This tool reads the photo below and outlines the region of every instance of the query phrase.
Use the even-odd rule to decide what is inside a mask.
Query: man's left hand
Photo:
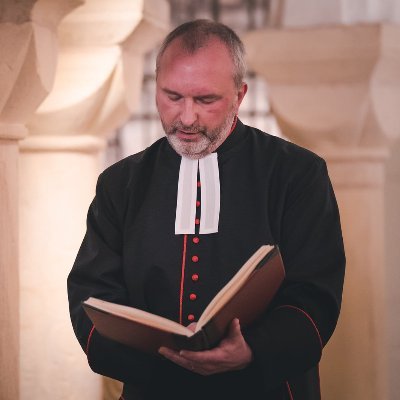
[[[224,372],[242,369],[249,365],[253,358],[251,349],[245,341],[241,332],[239,320],[235,318],[230,324],[227,336],[222,340],[218,346],[210,350],[194,352],[186,350],[176,351],[163,347],[159,348],[159,353],[171,361],[191,371],[205,376]]]

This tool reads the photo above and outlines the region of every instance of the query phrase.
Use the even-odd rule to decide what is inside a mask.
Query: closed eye
[[[195,102],[206,105],[208,105],[212,104],[222,98],[221,97],[221,96],[214,94],[205,94],[207,95],[197,96],[193,98]],[[184,97],[179,93],[174,91],[166,88],[162,88],[163,92],[167,95],[168,99],[174,102],[181,100]]]
[[[174,93],[167,93],[167,95],[169,99],[169,100],[173,101],[177,101],[181,99],[182,97],[181,95]]]
[[[167,96],[169,100],[173,101],[177,101],[181,99],[182,97],[182,95],[177,92],[170,90],[166,88],[163,88],[162,90]]]
[[[200,103],[203,104],[211,104],[215,102],[220,99],[220,97],[215,95],[211,95],[209,96],[204,96],[196,97],[195,100]]]

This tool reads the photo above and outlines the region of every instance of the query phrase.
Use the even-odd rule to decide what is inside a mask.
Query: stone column
[[[7,400],[18,399],[19,393],[19,286],[18,261],[18,141],[26,135],[26,130],[23,125],[8,125],[0,123],[0,327],[0,398]]]
[[[94,192],[95,179],[99,170],[99,155],[105,144],[105,140],[89,135],[78,135],[74,136],[31,136],[21,142],[20,173],[20,229],[21,299],[21,399],[79,399],[83,392],[88,399],[101,399],[101,378],[90,371],[85,356],[74,337],[69,319],[66,285],[66,278],[84,233],[86,211]]]
[[[291,140],[313,150],[326,159],[339,203],[347,257],[347,269],[341,318],[333,338],[326,348],[322,364],[322,384],[324,399],[366,399],[386,399],[388,391],[388,362],[387,327],[389,315],[399,313],[395,306],[386,301],[386,282],[387,278],[384,247],[384,166],[392,141],[400,135],[400,115],[398,111],[400,100],[400,28],[394,25],[367,24],[363,25],[262,31],[249,33],[245,38],[250,63],[253,69],[266,78],[269,86],[270,102],[283,134]]]
[[[27,136],[26,121],[51,90],[57,53],[54,45],[57,26],[62,17],[78,5],[80,1],[54,1],[45,8],[45,1],[35,1],[15,2],[11,0],[4,0],[0,6],[0,176],[0,351],[0,399],[13,400],[19,399],[19,366],[20,348],[19,333],[20,329],[19,268],[19,236],[18,221],[19,217],[18,200],[19,172],[18,168],[19,154],[19,141]]]
[[[374,399],[379,398],[388,399],[389,384],[387,333],[387,326],[391,313],[397,312],[392,304],[389,309],[386,298],[387,294],[387,282],[384,230],[384,189],[385,165],[388,155],[388,149],[362,149],[350,150],[343,148],[319,153],[327,160],[330,174],[335,190],[340,209],[347,260],[347,265],[342,310],[337,329],[326,349],[321,367],[321,378],[323,393],[326,399]]]
[[[101,167],[102,150],[117,127],[125,122],[134,108],[141,88],[143,55],[155,45],[167,30],[168,10],[166,1],[142,1],[110,0],[106,1],[89,0],[66,17],[59,26],[58,33],[59,56],[53,90],[28,122],[29,135],[21,144],[20,226],[21,270],[21,399],[77,399],[83,396],[98,400],[102,395],[102,378],[90,371],[84,354],[74,336],[69,317],[66,284],[66,280],[84,234],[86,214]]]

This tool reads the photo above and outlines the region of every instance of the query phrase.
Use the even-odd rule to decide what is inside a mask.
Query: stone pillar
[[[386,165],[385,186],[385,247],[389,280],[387,285],[388,297],[388,304],[393,304],[398,310],[400,305],[400,292],[398,289],[400,285],[400,271],[399,267],[400,253],[400,215],[399,211],[400,197],[400,141],[397,141],[391,149],[390,157]],[[400,313],[396,312],[389,320],[388,333],[389,333],[388,342],[390,350],[389,353],[389,370],[390,376],[389,389],[390,387],[389,399],[396,399],[400,390],[400,381],[398,378],[398,374],[400,362]]]
[[[297,143],[313,150],[326,159],[340,207],[347,258],[347,267],[342,312],[336,332],[325,350],[321,371],[321,379],[324,399],[366,399],[386,399],[388,391],[388,347],[386,330],[389,316],[398,313],[395,306],[386,301],[386,268],[384,246],[384,165],[392,141],[400,135],[400,115],[397,108],[400,103],[400,28],[394,25],[367,24],[358,26],[346,26],[262,31],[249,33],[245,38],[250,63],[253,69],[267,79],[269,90],[271,107],[285,136]]]
[[[53,90],[28,122],[29,135],[21,144],[20,206],[21,214],[20,228],[21,266],[21,399],[77,399],[83,396],[92,399],[102,398],[102,378],[90,371],[84,354],[74,336],[69,317],[66,284],[66,280],[84,234],[87,208],[94,194],[95,183],[101,167],[101,151],[117,127],[125,122],[134,108],[141,88],[143,56],[145,52],[155,46],[167,29],[168,10],[166,1],[142,1],[110,0],[104,1],[88,0],[63,20],[58,29],[59,55]]]
[[[26,131],[23,125],[8,125],[0,123],[0,327],[0,398],[7,400],[18,399],[19,393],[19,286],[18,261],[18,140],[24,138]]]
[[[347,268],[344,289],[343,306],[337,329],[326,349],[321,368],[321,379],[324,396],[328,399],[348,399],[359,398],[372,400],[377,398],[388,399],[388,359],[387,326],[391,313],[395,312],[393,305],[389,308],[386,300],[387,292],[387,282],[384,231],[384,190],[385,164],[388,154],[388,149],[365,149],[349,150],[342,148],[335,151],[328,151],[319,153],[328,161],[329,171],[335,190],[340,209],[347,260]]]
[[[20,355],[19,342],[20,321],[19,276],[19,236],[18,221],[19,217],[18,200],[18,181],[19,141],[27,136],[26,121],[51,90],[57,53],[54,45],[57,26],[62,17],[79,4],[77,0],[53,1],[44,11],[46,1],[34,0],[19,2],[4,0],[0,7],[0,178],[0,353],[0,398],[6,400],[15,400],[20,398],[19,359]]]
[[[69,319],[66,278],[74,260],[74,256],[84,235],[86,210],[93,196],[95,180],[99,170],[99,155],[105,144],[105,140],[92,136],[77,135],[75,136],[31,136],[21,142],[20,173],[20,220],[21,308],[21,399],[79,399],[83,394],[90,399],[100,399],[102,389],[100,377],[90,372],[85,356],[74,337]]]

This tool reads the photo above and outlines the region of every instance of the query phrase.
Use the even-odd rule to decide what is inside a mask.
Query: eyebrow
[[[168,94],[181,96],[181,94],[172,90],[171,90],[167,88],[162,88],[162,91]]]
[[[200,99],[217,100],[221,98],[222,98],[222,96],[217,94],[211,93],[207,94],[195,96],[194,95],[194,99]],[[163,89],[161,90],[167,94],[172,95],[179,96],[183,97],[181,93],[175,91],[167,88],[161,88]]]

